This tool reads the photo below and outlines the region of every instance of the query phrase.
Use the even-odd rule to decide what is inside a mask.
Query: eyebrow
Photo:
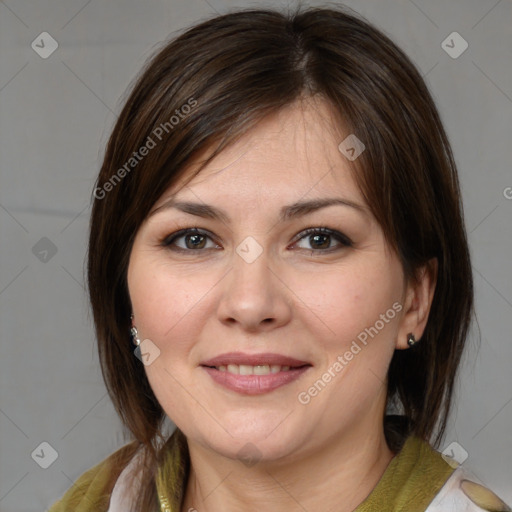
[[[279,221],[283,222],[298,218],[306,215],[323,208],[335,205],[349,207],[359,211],[364,214],[367,214],[367,209],[363,206],[346,199],[334,197],[335,198],[325,198],[301,201],[281,207]],[[215,220],[219,220],[227,224],[230,220],[228,215],[223,210],[208,204],[185,201],[176,201],[173,197],[155,210],[149,214],[150,217],[162,211],[173,208],[189,214],[205,218],[210,218]]]

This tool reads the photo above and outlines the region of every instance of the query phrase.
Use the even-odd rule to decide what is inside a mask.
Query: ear
[[[409,348],[407,341],[408,334],[413,333],[417,341],[422,337],[428,318],[434,294],[437,279],[438,269],[438,263],[437,258],[432,258],[425,266],[418,270],[415,277],[409,280],[405,287],[405,295],[403,312],[398,331],[398,337],[396,343],[396,349],[405,349]]]

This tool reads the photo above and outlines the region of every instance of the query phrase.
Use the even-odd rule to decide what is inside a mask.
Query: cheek
[[[197,317],[202,308],[202,302],[209,289],[214,285],[214,281],[203,275],[201,279],[183,275],[177,267],[158,261],[154,261],[149,257],[135,257],[130,263],[128,274],[129,289],[136,325],[142,335],[151,339],[159,345],[165,345],[165,341],[170,337],[176,340],[178,344],[184,344],[183,333],[194,329],[194,322],[190,322],[192,317]]]
[[[157,345],[160,351],[159,357],[151,364],[144,367],[150,385],[158,400],[173,421],[180,421],[182,412],[187,416],[194,413],[194,407],[184,413],[184,404],[189,404],[191,392],[194,396],[200,396],[192,384],[193,369],[190,365],[191,354],[203,328],[201,312],[205,305],[201,300],[206,292],[207,281],[185,277],[161,262],[149,261],[139,258],[134,260],[129,272],[129,286],[136,326],[142,339],[148,338]]]
[[[321,285],[322,294],[319,287],[306,286],[303,290],[310,290],[306,300],[315,305],[314,313],[311,317],[316,319],[316,325],[321,325],[328,336],[316,335],[315,342],[325,353],[324,363],[301,390],[307,393],[312,389],[312,403],[331,424],[338,424],[358,418],[375,405],[385,388],[386,375],[394,350],[399,320],[400,298],[400,274],[392,262],[388,264],[369,263],[356,268],[352,267],[349,272],[341,272],[310,281]],[[343,404],[343,408],[331,407],[333,403]],[[326,383],[325,387],[319,381]]]
[[[342,345],[348,344],[367,328],[378,322],[377,327],[384,332],[389,332],[391,326],[394,330],[397,321],[395,311],[392,306],[400,297],[399,277],[391,266],[387,266],[385,273],[377,263],[342,269],[336,272],[330,272],[307,277],[299,276],[300,280],[289,288],[300,290],[297,294],[300,298],[306,315],[309,309],[311,321],[315,323],[316,330],[319,334],[318,339],[323,339],[325,344],[338,347]],[[385,315],[385,328],[381,324],[380,315]],[[314,327],[311,323],[310,330]],[[385,314],[390,310],[390,314]]]

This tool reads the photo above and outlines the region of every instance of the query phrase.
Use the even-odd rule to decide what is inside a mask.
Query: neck
[[[209,512],[221,510],[228,512],[243,510],[249,512],[264,510],[302,512],[306,510],[336,510],[340,512],[351,512],[369,495],[380,479],[394,455],[387,445],[382,427],[370,432],[360,426],[334,439],[329,439],[315,451],[291,462],[275,461],[260,462],[253,467],[246,467],[239,461],[230,459],[206,450],[193,442],[188,441],[191,466],[182,512],[194,511]]]

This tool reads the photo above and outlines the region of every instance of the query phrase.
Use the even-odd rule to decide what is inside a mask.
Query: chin
[[[253,439],[248,435],[247,438],[242,440],[237,440],[236,442],[222,443],[218,445],[210,445],[211,449],[224,456],[231,459],[242,461],[248,468],[258,463],[277,461],[290,454],[291,447],[286,444],[283,440],[275,442],[264,441]]]
[[[297,436],[290,437],[290,433],[286,431],[279,432],[279,426],[276,430],[277,423],[268,424],[268,423],[249,426],[239,422],[236,426],[225,425],[227,432],[223,431],[219,435],[211,436],[212,430],[202,435],[203,441],[210,449],[228,458],[253,461],[258,460],[267,462],[278,460],[289,455],[299,448],[303,444],[297,438]]]

